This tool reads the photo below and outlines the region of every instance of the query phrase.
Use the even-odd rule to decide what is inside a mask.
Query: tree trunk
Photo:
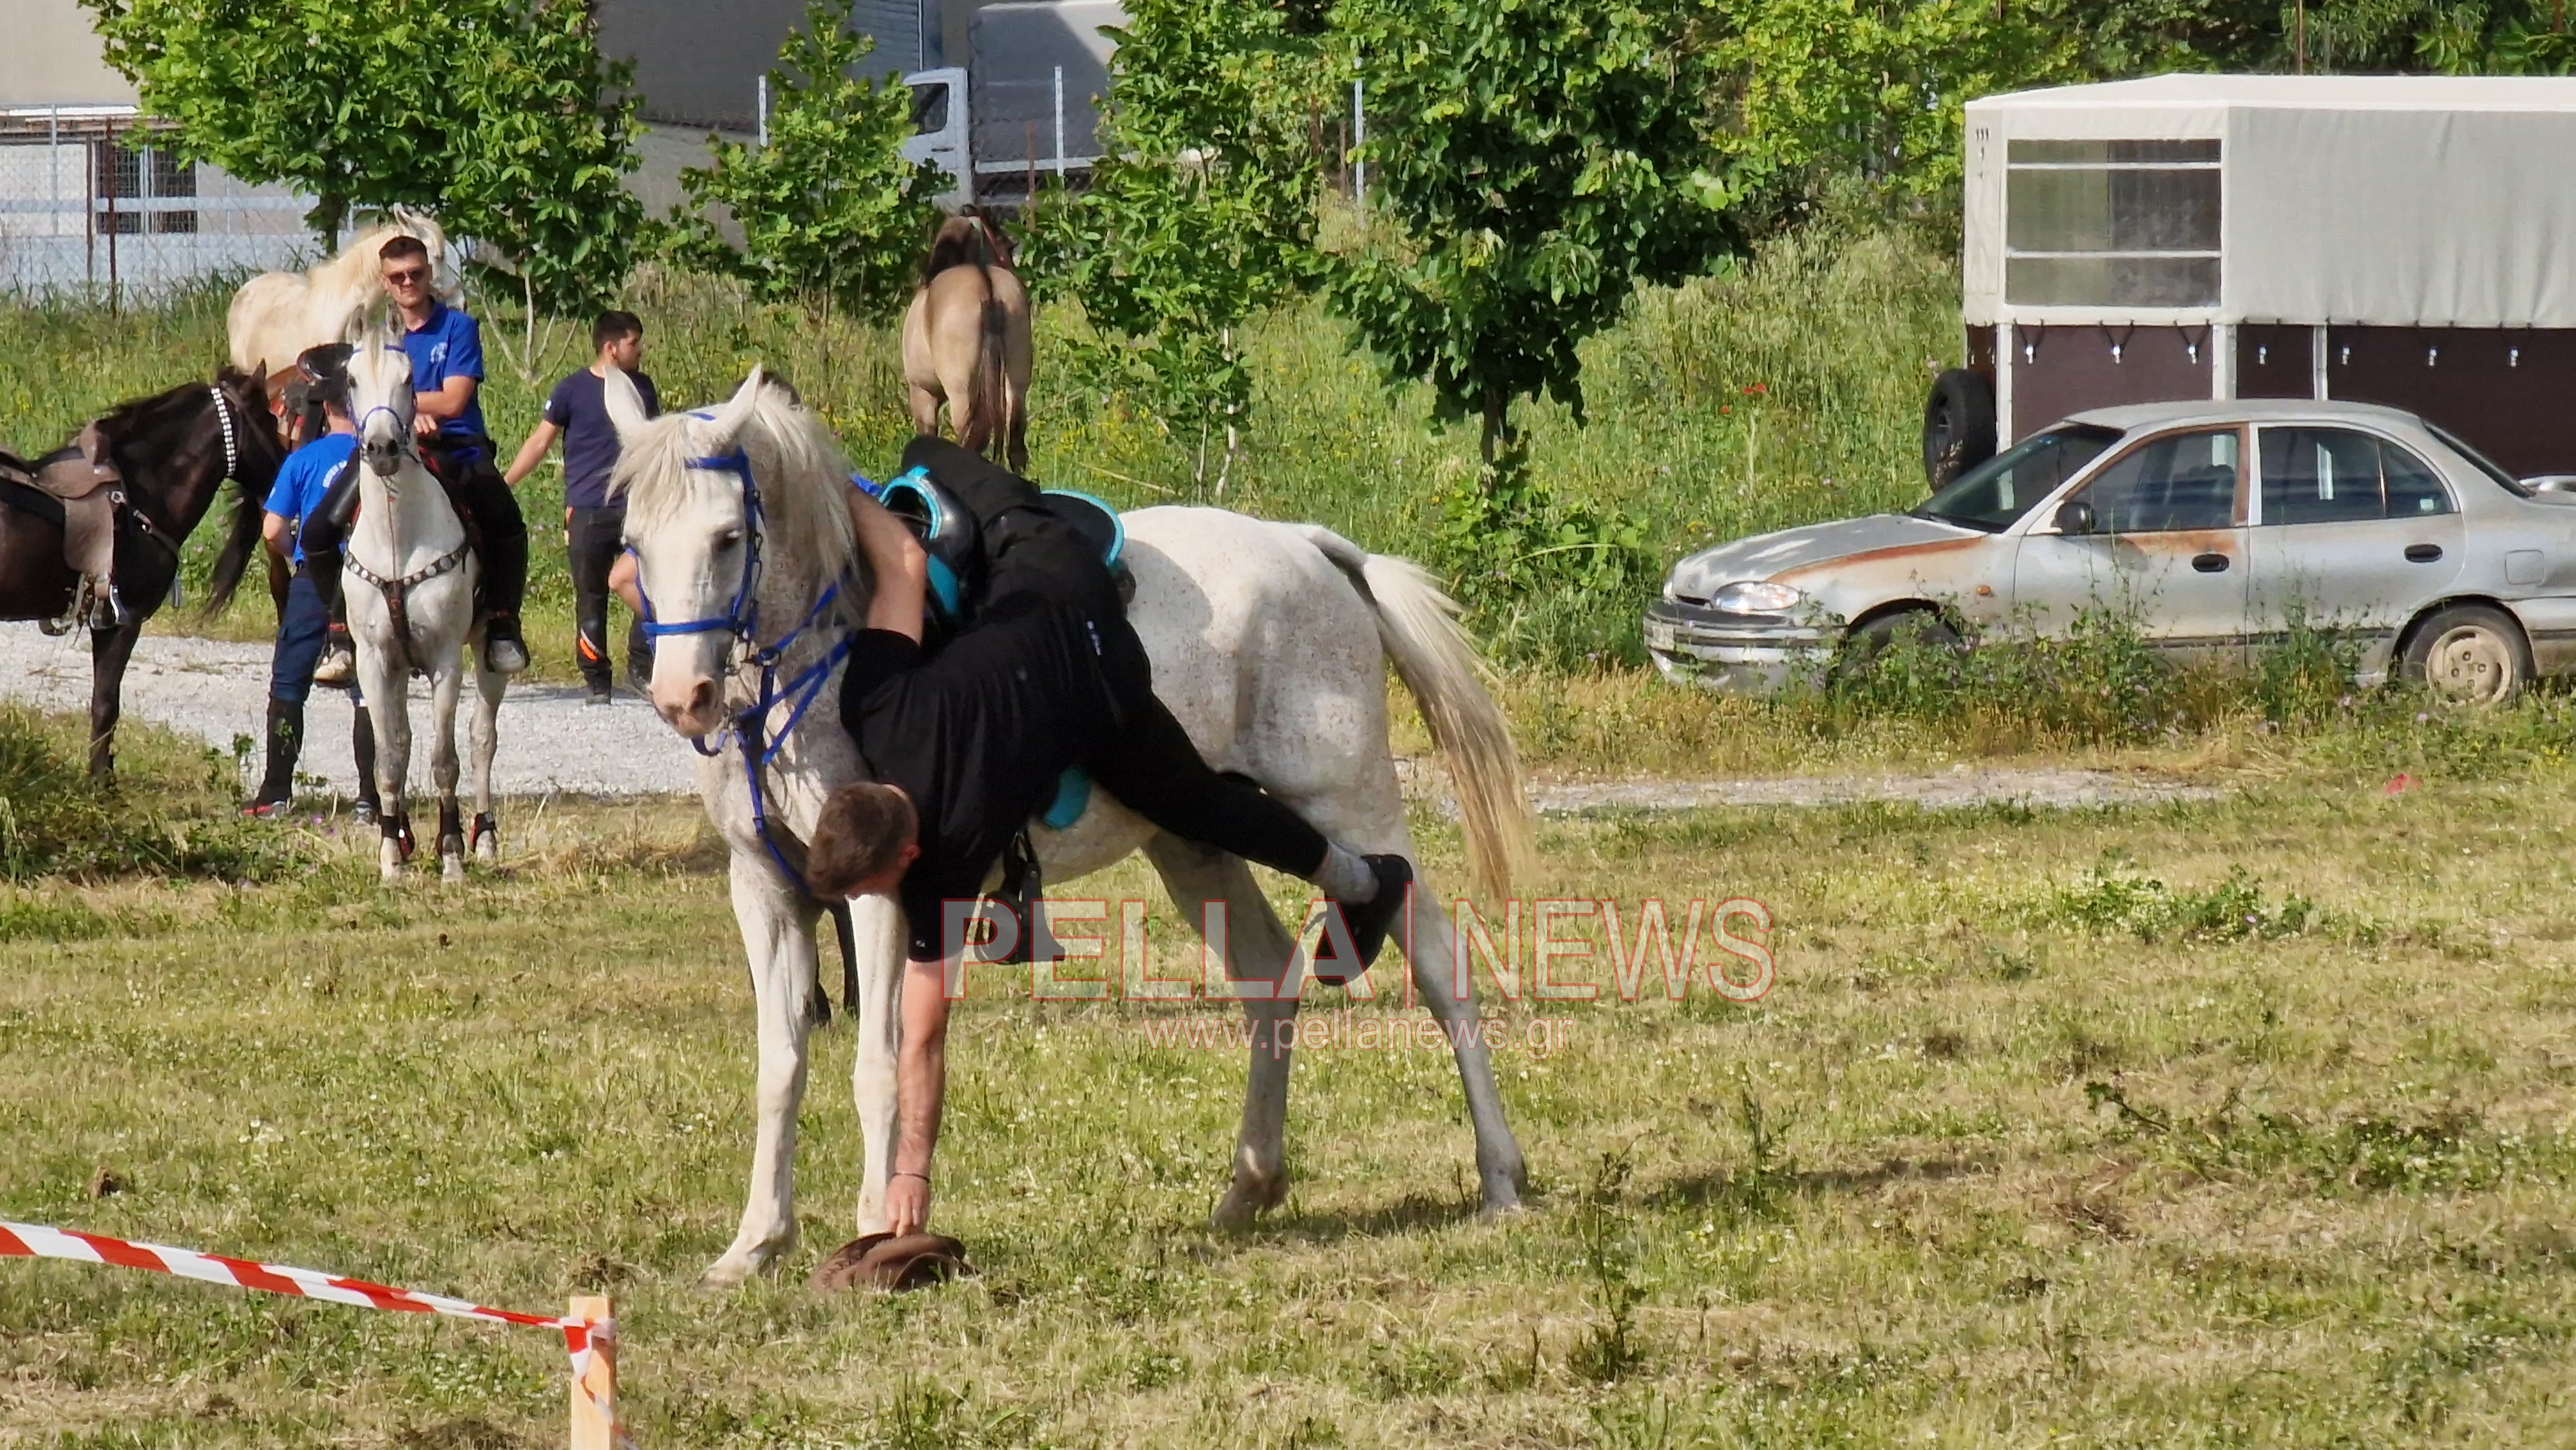
[[[309,210],[305,218],[321,245],[323,255],[327,257],[336,250],[340,231],[348,210],[348,197],[326,189],[318,196],[315,206]]]

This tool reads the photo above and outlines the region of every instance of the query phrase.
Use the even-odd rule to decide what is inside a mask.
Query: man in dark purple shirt
[[[576,609],[576,656],[593,704],[606,705],[611,699],[613,676],[607,641],[608,573],[623,547],[624,503],[609,494],[609,482],[619,451],[618,437],[603,405],[606,368],[624,371],[637,387],[648,416],[658,413],[658,395],[651,378],[639,370],[643,347],[643,324],[633,313],[614,310],[602,313],[593,326],[594,363],[561,379],[546,403],[541,421],[524,443],[503,477],[513,489],[536,467],[559,436],[563,444],[567,538]],[[629,684],[641,692],[650,673],[650,649],[639,617],[631,619],[625,647]]]

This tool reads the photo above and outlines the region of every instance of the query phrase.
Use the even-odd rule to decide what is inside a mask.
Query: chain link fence
[[[116,300],[142,298],[200,281],[304,264],[317,250],[303,219],[313,200],[281,187],[248,185],[209,165],[186,163],[154,140],[160,131],[127,106],[0,107],[0,295],[75,294]]]

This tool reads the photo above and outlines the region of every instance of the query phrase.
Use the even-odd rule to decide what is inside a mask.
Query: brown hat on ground
[[[861,1285],[889,1292],[903,1292],[977,1272],[966,1260],[961,1241],[942,1235],[916,1233],[899,1237],[881,1233],[856,1238],[823,1260],[809,1276],[809,1288],[826,1295]]]

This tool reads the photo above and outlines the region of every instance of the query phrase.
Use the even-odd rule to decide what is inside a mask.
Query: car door
[[[2169,431],[2132,444],[2061,502],[2054,516],[2024,536],[2015,559],[2014,608],[2039,633],[2063,635],[2084,610],[2105,610],[2133,624],[2148,642],[2182,661],[2241,664],[2248,626],[2249,577],[2242,428],[2230,426]]]
[[[2253,534],[2253,626],[2258,640],[2276,641],[2299,622],[2357,638],[2369,647],[2364,670],[2374,670],[2406,620],[2447,589],[2462,569],[2466,533],[2456,500],[2432,467],[2409,449],[2377,435],[2350,427],[2299,423],[2258,428],[2258,510]]]

